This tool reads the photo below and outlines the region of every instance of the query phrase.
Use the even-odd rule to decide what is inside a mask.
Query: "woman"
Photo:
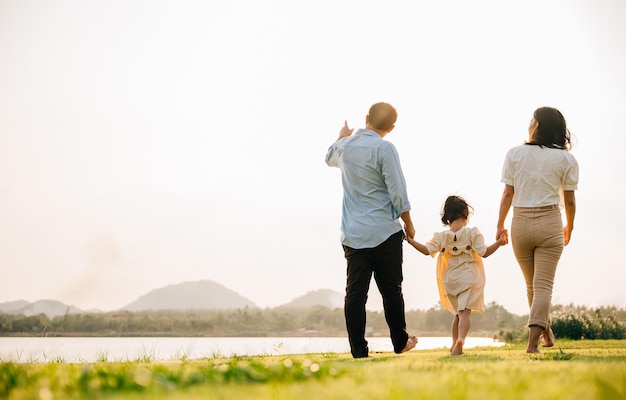
[[[528,129],[530,139],[524,144],[510,149],[506,156],[503,168],[501,181],[505,186],[501,201],[496,238],[505,231],[504,223],[511,205],[515,208],[511,225],[511,237],[514,253],[522,271],[526,283],[528,300],[530,306],[528,347],[526,353],[539,353],[538,345],[539,341],[546,347],[554,346],[554,337],[549,325],[549,317],[555,272],[563,247],[569,243],[574,226],[576,204],[574,192],[577,188],[579,171],[577,161],[569,151],[571,147],[570,133],[567,128],[563,115],[555,108],[543,107],[535,110]],[[559,205],[563,199],[567,223],[564,228]]]

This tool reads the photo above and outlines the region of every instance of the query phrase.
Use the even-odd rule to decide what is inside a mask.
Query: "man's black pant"
[[[363,249],[354,249],[347,246],[343,246],[347,264],[347,275],[346,292],[344,308],[347,330],[352,354],[354,358],[368,357],[368,343],[365,338],[366,318],[365,306],[367,301],[370,282],[373,275],[382,297],[385,317],[390,330],[390,335],[395,353],[400,353],[406,345],[408,338],[408,334],[406,330],[405,308],[402,290],[403,275],[402,270],[403,253],[402,248],[404,237],[403,230],[390,236],[387,240],[376,247]]]

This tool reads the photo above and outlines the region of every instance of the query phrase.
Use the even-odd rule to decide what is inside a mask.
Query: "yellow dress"
[[[456,232],[449,230],[435,233],[432,240],[425,244],[432,257],[439,253],[437,261],[437,281],[442,307],[455,314],[465,309],[470,309],[474,312],[484,312],[484,294],[485,276],[482,256],[486,250],[483,236],[476,227],[464,227]]]

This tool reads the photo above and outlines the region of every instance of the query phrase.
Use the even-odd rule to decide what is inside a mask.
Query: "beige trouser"
[[[511,227],[511,236],[514,253],[522,271],[526,284],[528,301],[530,308],[528,326],[535,325],[545,329],[549,326],[549,318],[553,286],[556,268],[563,250],[564,243],[563,224],[559,209],[557,205],[534,208],[515,207]]]

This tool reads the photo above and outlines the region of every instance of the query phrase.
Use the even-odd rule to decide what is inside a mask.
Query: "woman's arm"
[[[574,228],[574,221],[576,209],[575,191],[564,191],[564,202],[566,217],[567,224],[564,228],[564,245],[568,244],[571,238],[571,234]]]
[[[505,232],[504,224],[513,200],[514,194],[514,187],[510,185],[505,185],[504,191],[501,200],[499,213],[499,217],[497,225],[496,240],[500,238],[502,233]],[[508,234],[505,238],[506,241],[505,244],[508,243]]]

